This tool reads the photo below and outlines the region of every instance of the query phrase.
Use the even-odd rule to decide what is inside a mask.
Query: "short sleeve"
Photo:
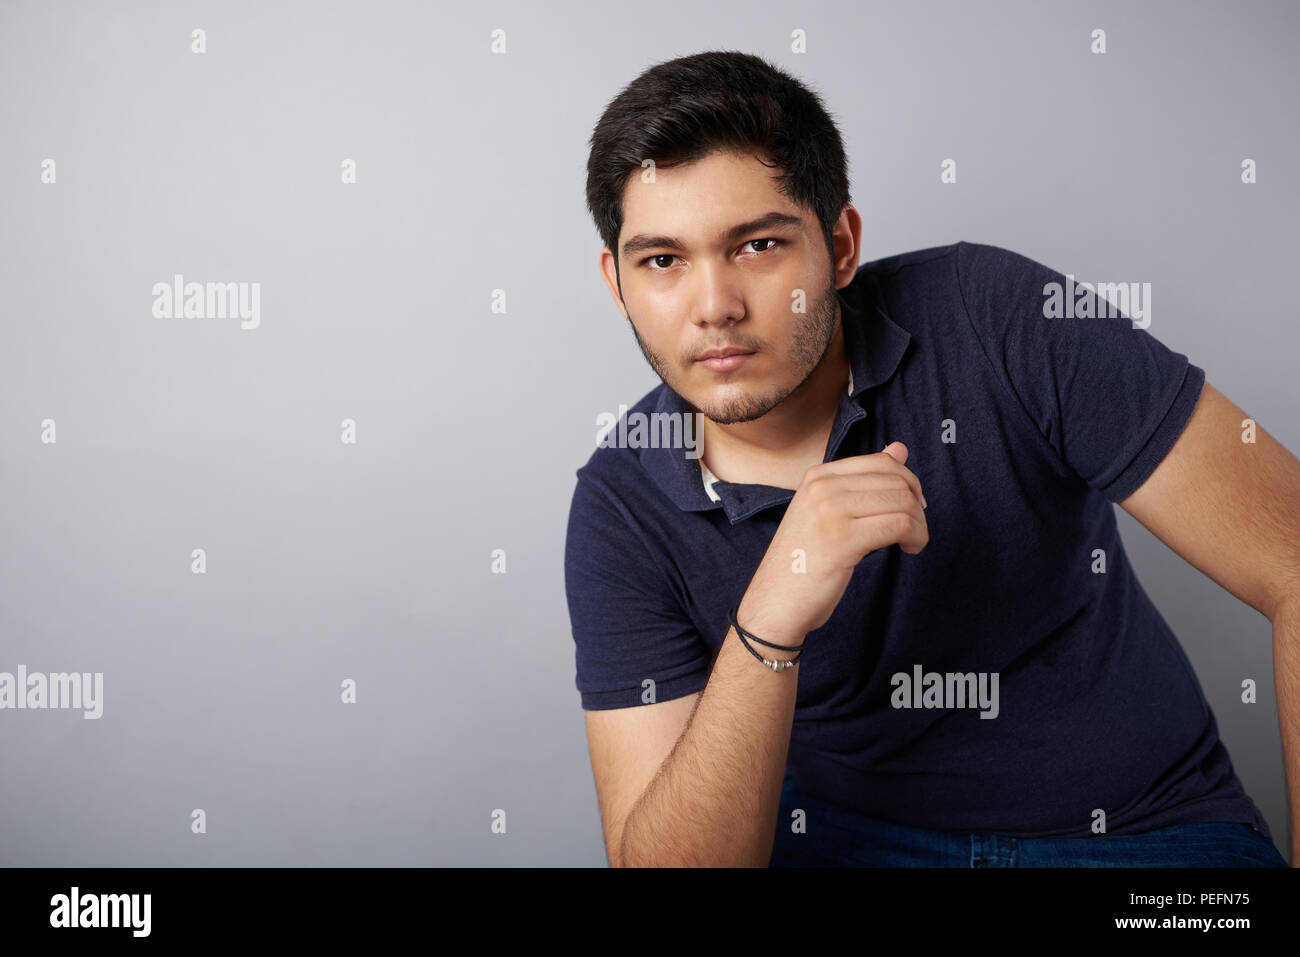
[[[1170,450],[1189,419],[1205,382],[1205,371],[1165,345],[1131,317],[1150,305],[1149,294],[1126,309],[1111,288],[1100,286],[1101,295],[1069,277],[1014,252],[994,246],[962,242],[957,244],[957,280],[968,318],[995,373],[1054,450],[1081,479],[1115,503],[1127,497],[1143,483]]]
[[[580,469],[570,509],[565,546],[565,585],[575,649],[576,683],[584,710],[602,710],[662,702],[701,690],[705,685],[714,655],[682,609],[665,575],[652,558],[647,541],[591,478]]]

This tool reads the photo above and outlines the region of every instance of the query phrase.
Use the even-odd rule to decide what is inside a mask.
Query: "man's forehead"
[[[790,204],[781,192],[777,171],[752,156],[725,152],[714,152],[696,161],[663,167],[653,166],[653,160],[647,160],[641,171],[634,170],[627,179],[623,196],[624,218],[653,217],[655,211],[675,203],[697,208],[704,204],[710,207],[741,207],[760,206],[764,209]]]

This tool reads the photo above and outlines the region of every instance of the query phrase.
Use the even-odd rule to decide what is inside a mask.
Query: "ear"
[[[832,237],[834,244],[835,258],[834,265],[837,288],[844,288],[854,278],[859,264],[861,227],[861,216],[853,205],[846,203],[833,229]]]
[[[606,245],[599,255],[599,265],[604,279],[612,297],[625,318],[629,318],[620,293],[614,255]]]

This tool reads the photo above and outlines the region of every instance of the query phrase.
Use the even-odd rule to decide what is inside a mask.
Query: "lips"
[[[743,355],[752,354],[754,350],[748,350],[736,347],[726,347],[728,348],[715,349],[709,350],[697,356],[695,361],[701,361],[713,358],[724,358],[736,355]]]
[[[711,350],[695,361],[710,371],[719,372],[727,372],[737,369],[752,358],[757,353],[734,349],[725,349],[721,350]]]

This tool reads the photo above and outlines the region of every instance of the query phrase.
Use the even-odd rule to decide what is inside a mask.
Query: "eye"
[[[677,258],[671,254],[658,254],[642,260],[639,265],[644,266],[648,263],[663,259],[671,260]],[[665,271],[668,267],[666,266],[662,268],[651,268],[651,271]]]
[[[638,265],[642,267],[647,267],[652,271],[667,271],[677,257],[672,254],[657,254],[641,260]],[[770,244],[761,249],[755,250],[756,253],[765,253],[780,245],[783,240],[769,237],[747,241],[742,247],[757,243]],[[656,263],[661,260],[669,260],[667,264],[660,266],[651,266],[647,264]]]

